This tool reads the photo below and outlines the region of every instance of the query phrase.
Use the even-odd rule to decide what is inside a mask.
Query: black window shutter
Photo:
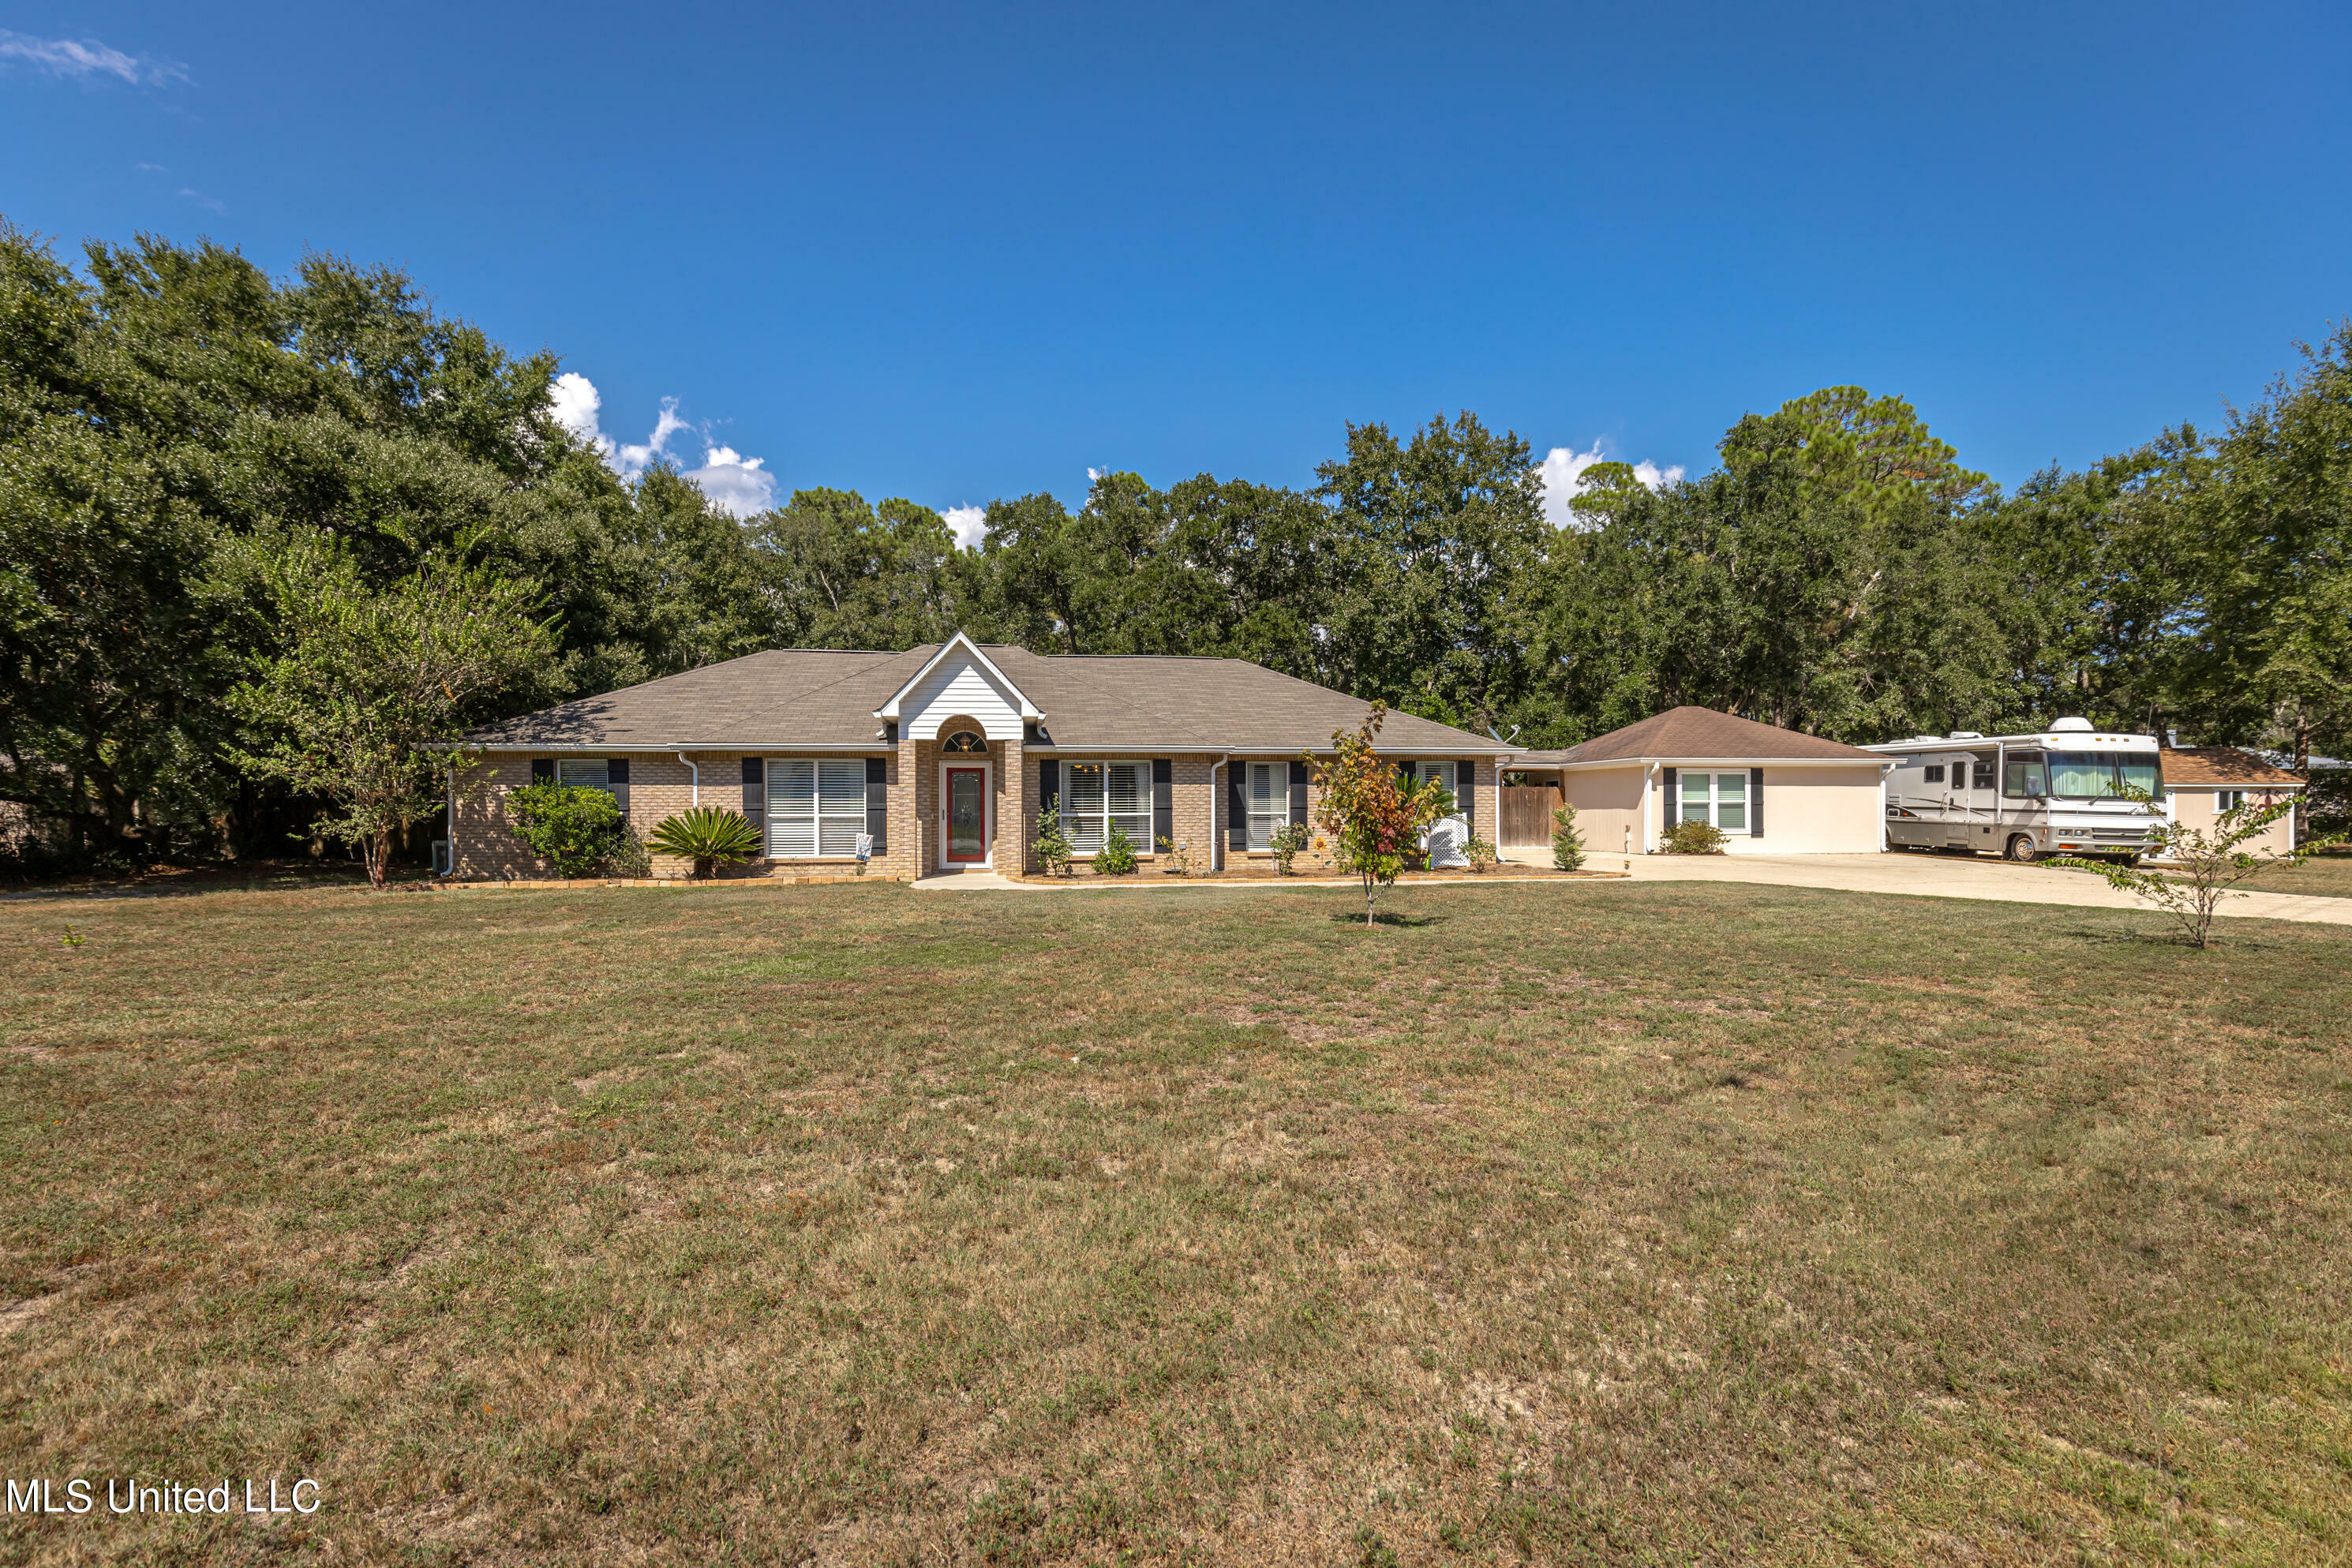
[[[1471,831],[1475,833],[1475,763],[1463,760],[1455,764],[1456,784],[1455,793],[1458,811]]]
[[[1153,849],[1162,841],[1173,841],[1172,778],[1172,758],[1157,758],[1152,761],[1153,801]]]
[[[530,765],[530,779],[533,785],[555,782],[556,766],[554,758],[532,758]]]
[[[1288,766],[1288,823],[1295,827],[1304,827],[1307,824],[1309,768],[1305,761],[1292,761]]]
[[[1758,767],[1749,768],[1749,831],[1751,837],[1761,837],[1764,833],[1762,804],[1763,782],[1763,768]]]
[[[866,760],[866,831],[871,839],[871,852],[877,856],[887,853],[887,758],[869,756]]]
[[[1676,784],[1677,770],[1670,766],[1663,770],[1664,790],[1665,799],[1664,818],[1661,831],[1671,827],[1680,820]]]
[[[765,803],[764,768],[762,758],[746,757],[740,759],[742,810],[747,819],[756,824],[763,821]]]
[[[1060,767],[1058,759],[1049,759],[1040,762],[1039,775],[1040,784],[1039,809],[1041,812],[1047,810],[1059,810]]]
[[[607,759],[608,785],[616,805],[625,816],[629,809],[629,761],[625,758]]]
[[[1227,801],[1229,845],[1231,851],[1246,853],[1248,847],[1247,809],[1242,773],[1248,764],[1232,761],[1227,767],[1228,798]]]

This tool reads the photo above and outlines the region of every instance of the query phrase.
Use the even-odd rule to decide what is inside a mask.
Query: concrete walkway
[[[1597,854],[1586,861],[1587,870],[1629,873],[1632,880],[1745,883],[1853,892],[2026,903],[2067,906],[2147,909],[2151,906],[2086,873],[1993,860],[1892,852],[1876,854],[1674,856]],[[968,872],[922,877],[912,885],[930,891],[1011,891],[1043,894],[1189,888],[1252,891],[1305,887],[1356,887],[1352,880],[1297,879],[1245,883],[1185,882],[1169,877],[1123,884],[1015,883],[993,873]],[[2254,892],[2224,899],[2218,912],[2221,915],[2352,925],[2352,898]],[[1563,889],[1593,890],[1623,885],[1621,878],[1558,880],[1510,876],[1510,863],[1548,863],[1549,851],[1506,851],[1505,863],[1483,879],[1413,886],[1472,886],[1542,882]]]
[[[2025,865],[1982,857],[1973,859],[1909,852],[1871,854],[1773,855],[1747,853],[1707,856],[1596,854],[1585,862],[1593,869],[1627,871],[1634,881],[1699,881],[1744,883],[1846,891],[2078,906],[2149,909],[2145,902],[2111,887],[2095,874],[2043,865]],[[2263,892],[2225,897],[2217,915],[2352,925],[2352,899]],[[1516,850],[1506,852],[1507,860],[1549,852]]]

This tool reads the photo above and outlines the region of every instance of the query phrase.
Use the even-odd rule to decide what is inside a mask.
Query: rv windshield
[[[2153,754],[2106,754],[2056,752],[2047,755],[2050,795],[2071,799],[2124,799],[2126,788],[2152,796],[2157,789],[2158,760]]]

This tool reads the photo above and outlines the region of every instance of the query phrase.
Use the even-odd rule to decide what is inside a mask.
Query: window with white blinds
[[[863,758],[771,758],[766,763],[768,852],[772,858],[853,857],[856,852],[857,838],[866,829],[866,765]]]
[[[1252,851],[1269,851],[1273,836],[1288,823],[1288,763],[1253,763],[1246,765],[1247,846]]]
[[[1155,850],[1151,831],[1152,809],[1151,764],[1148,761],[1083,761],[1066,764],[1060,819],[1065,836],[1075,852],[1088,856],[1101,849],[1113,824],[1120,830],[1139,855],[1149,855]]]
[[[557,759],[557,783],[566,787],[583,787],[610,791],[608,758],[567,758]]]

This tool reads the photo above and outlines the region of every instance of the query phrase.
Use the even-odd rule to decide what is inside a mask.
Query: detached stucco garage
[[[1510,772],[1555,787],[1576,812],[1587,849],[1599,852],[1651,852],[1671,821],[1713,821],[1727,836],[1729,853],[1872,853],[1884,849],[1883,757],[1853,747],[1695,706],[1681,706],[1561,751],[1526,752],[1507,765]]]

